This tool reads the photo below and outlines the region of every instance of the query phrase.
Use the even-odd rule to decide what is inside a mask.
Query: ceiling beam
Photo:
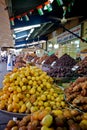
[[[54,24],[55,23],[51,23],[47,28],[42,31],[39,35],[40,36],[44,35],[46,31],[50,29]]]
[[[10,0],[5,0],[6,6],[6,8],[4,9],[8,10],[9,17],[11,17],[13,13],[12,8],[12,1]]]

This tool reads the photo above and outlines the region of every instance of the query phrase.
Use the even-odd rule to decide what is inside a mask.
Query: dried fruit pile
[[[44,64],[43,62],[43,66],[47,65],[51,65],[54,61],[58,60],[58,58],[55,54],[51,54],[53,55],[49,56],[46,58]]]
[[[75,82],[71,83],[69,87],[65,89],[66,100],[70,103],[75,107],[83,111],[87,112],[87,77],[79,77]]]
[[[24,61],[22,56],[17,56],[16,58],[15,65],[13,65],[17,68],[21,68],[20,67],[26,66],[26,62]]]
[[[64,67],[60,66],[62,67],[52,67],[54,68],[50,67],[47,71],[47,74],[52,77],[58,78],[67,77],[69,78],[76,77],[78,76],[76,72],[72,70],[68,65],[68,67]],[[45,68],[45,70],[46,70],[46,69]]]
[[[63,78],[68,77],[68,78],[77,77],[78,76],[76,71],[73,71],[72,68],[76,63],[75,59],[74,59],[68,55],[66,54],[64,54],[64,55],[60,57],[60,58],[56,60],[55,64],[51,67],[50,67],[47,69],[42,69],[47,72],[49,76],[57,78],[60,78],[65,77]]]
[[[78,74],[85,76],[87,76],[87,57],[86,56],[85,58],[76,65],[79,66],[79,68],[77,70]]]
[[[39,58],[36,62],[38,64],[40,64],[49,56],[45,54],[45,55]]]
[[[72,58],[72,57],[65,53],[65,54],[58,59],[54,65],[54,66],[65,67],[71,67],[72,68],[76,63],[75,59]]]
[[[4,89],[0,90],[0,109],[5,110],[10,112],[25,113],[31,113],[38,110],[48,109],[49,110],[57,109],[59,107],[65,108],[66,104],[64,100],[64,96],[63,92],[60,88],[56,87],[55,86],[53,83],[53,79],[40,69],[38,67],[34,66],[27,66],[19,69],[15,69],[11,72],[7,74],[4,78],[3,83],[3,88]]]
[[[44,110],[45,111],[40,111],[36,112],[31,115],[29,115],[22,118],[24,119],[14,121],[12,120],[11,120],[8,122],[6,127],[5,130],[87,130],[87,113],[81,114],[83,113],[79,113],[77,110],[73,110],[66,109],[62,110],[57,110],[50,112],[52,113],[48,113]]]

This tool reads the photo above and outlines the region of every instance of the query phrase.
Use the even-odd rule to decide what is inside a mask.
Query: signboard
[[[57,36],[57,43],[61,43],[68,42],[66,41],[72,40],[76,38],[76,36],[71,33],[70,33],[67,31],[65,31],[65,32]],[[70,30],[70,31],[79,36],[81,36],[81,25],[79,25],[75,27],[71,29]]]

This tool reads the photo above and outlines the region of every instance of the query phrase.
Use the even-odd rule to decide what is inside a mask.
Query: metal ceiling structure
[[[9,19],[14,18],[14,25],[11,24],[11,29],[13,33],[13,37],[15,41],[15,47],[17,48],[21,48],[26,47],[28,43],[32,43],[34,41],[43,40],[47,40],[47,35],[55,30],[59,27],[60,27],[60,21],[58,21],[51,19],[51,17],[62,18],[63,18],[63,14],[64,12],[63,7],[68,7],[70,3],[71,0],[62,0],[63,4],[59,6],[58,1],[60,0],[53,0],[52,4],[50,1],[50,4],[53,10],[49,11],[48,10],[44,8],[42,9],[43,13],[43,15],[40,15],[38,12],[37,7],[41,5],[43,6],[45,2],[49,1],[47,0],[6,0],[6,4],[7,4],[6,10],[8,10],[9,18]],[[66,12],[65,17],[68,18],[77,17],[78,19],[78,16],[82,16],[83,17],[79,20],[83,20],[87,18],[85,11],[86,7],[86,3],[81,0],[72,0],[71,7],[72,8],[68,11],[67,9]],[[22,28],[27,27],[30,26],[30,28],[25,30],[25,29],[21,31],[19,30],[15,30],[18,28]],[[26,20],[25,16],[27,13],[28,20]],[[36,27],[32,27],[34,24],[34,26],[36,25]],[[21,45],[22,45],[22,47],[18,47]],[[41,26],[37,26],[38,24]]]

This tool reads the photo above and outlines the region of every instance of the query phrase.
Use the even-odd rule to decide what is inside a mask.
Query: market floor
[[[13,117],[11,117],[11,116],[1,112],[0,110],[0,130],[4,130],[4,129],[6,126],[7,122],[11,119],[13,119]],[[0,88],[4,87],[3,86],[2,82],[4,78],[4,76],[7,72],[6,67],[6,63],[1,62],[0,65]]]

